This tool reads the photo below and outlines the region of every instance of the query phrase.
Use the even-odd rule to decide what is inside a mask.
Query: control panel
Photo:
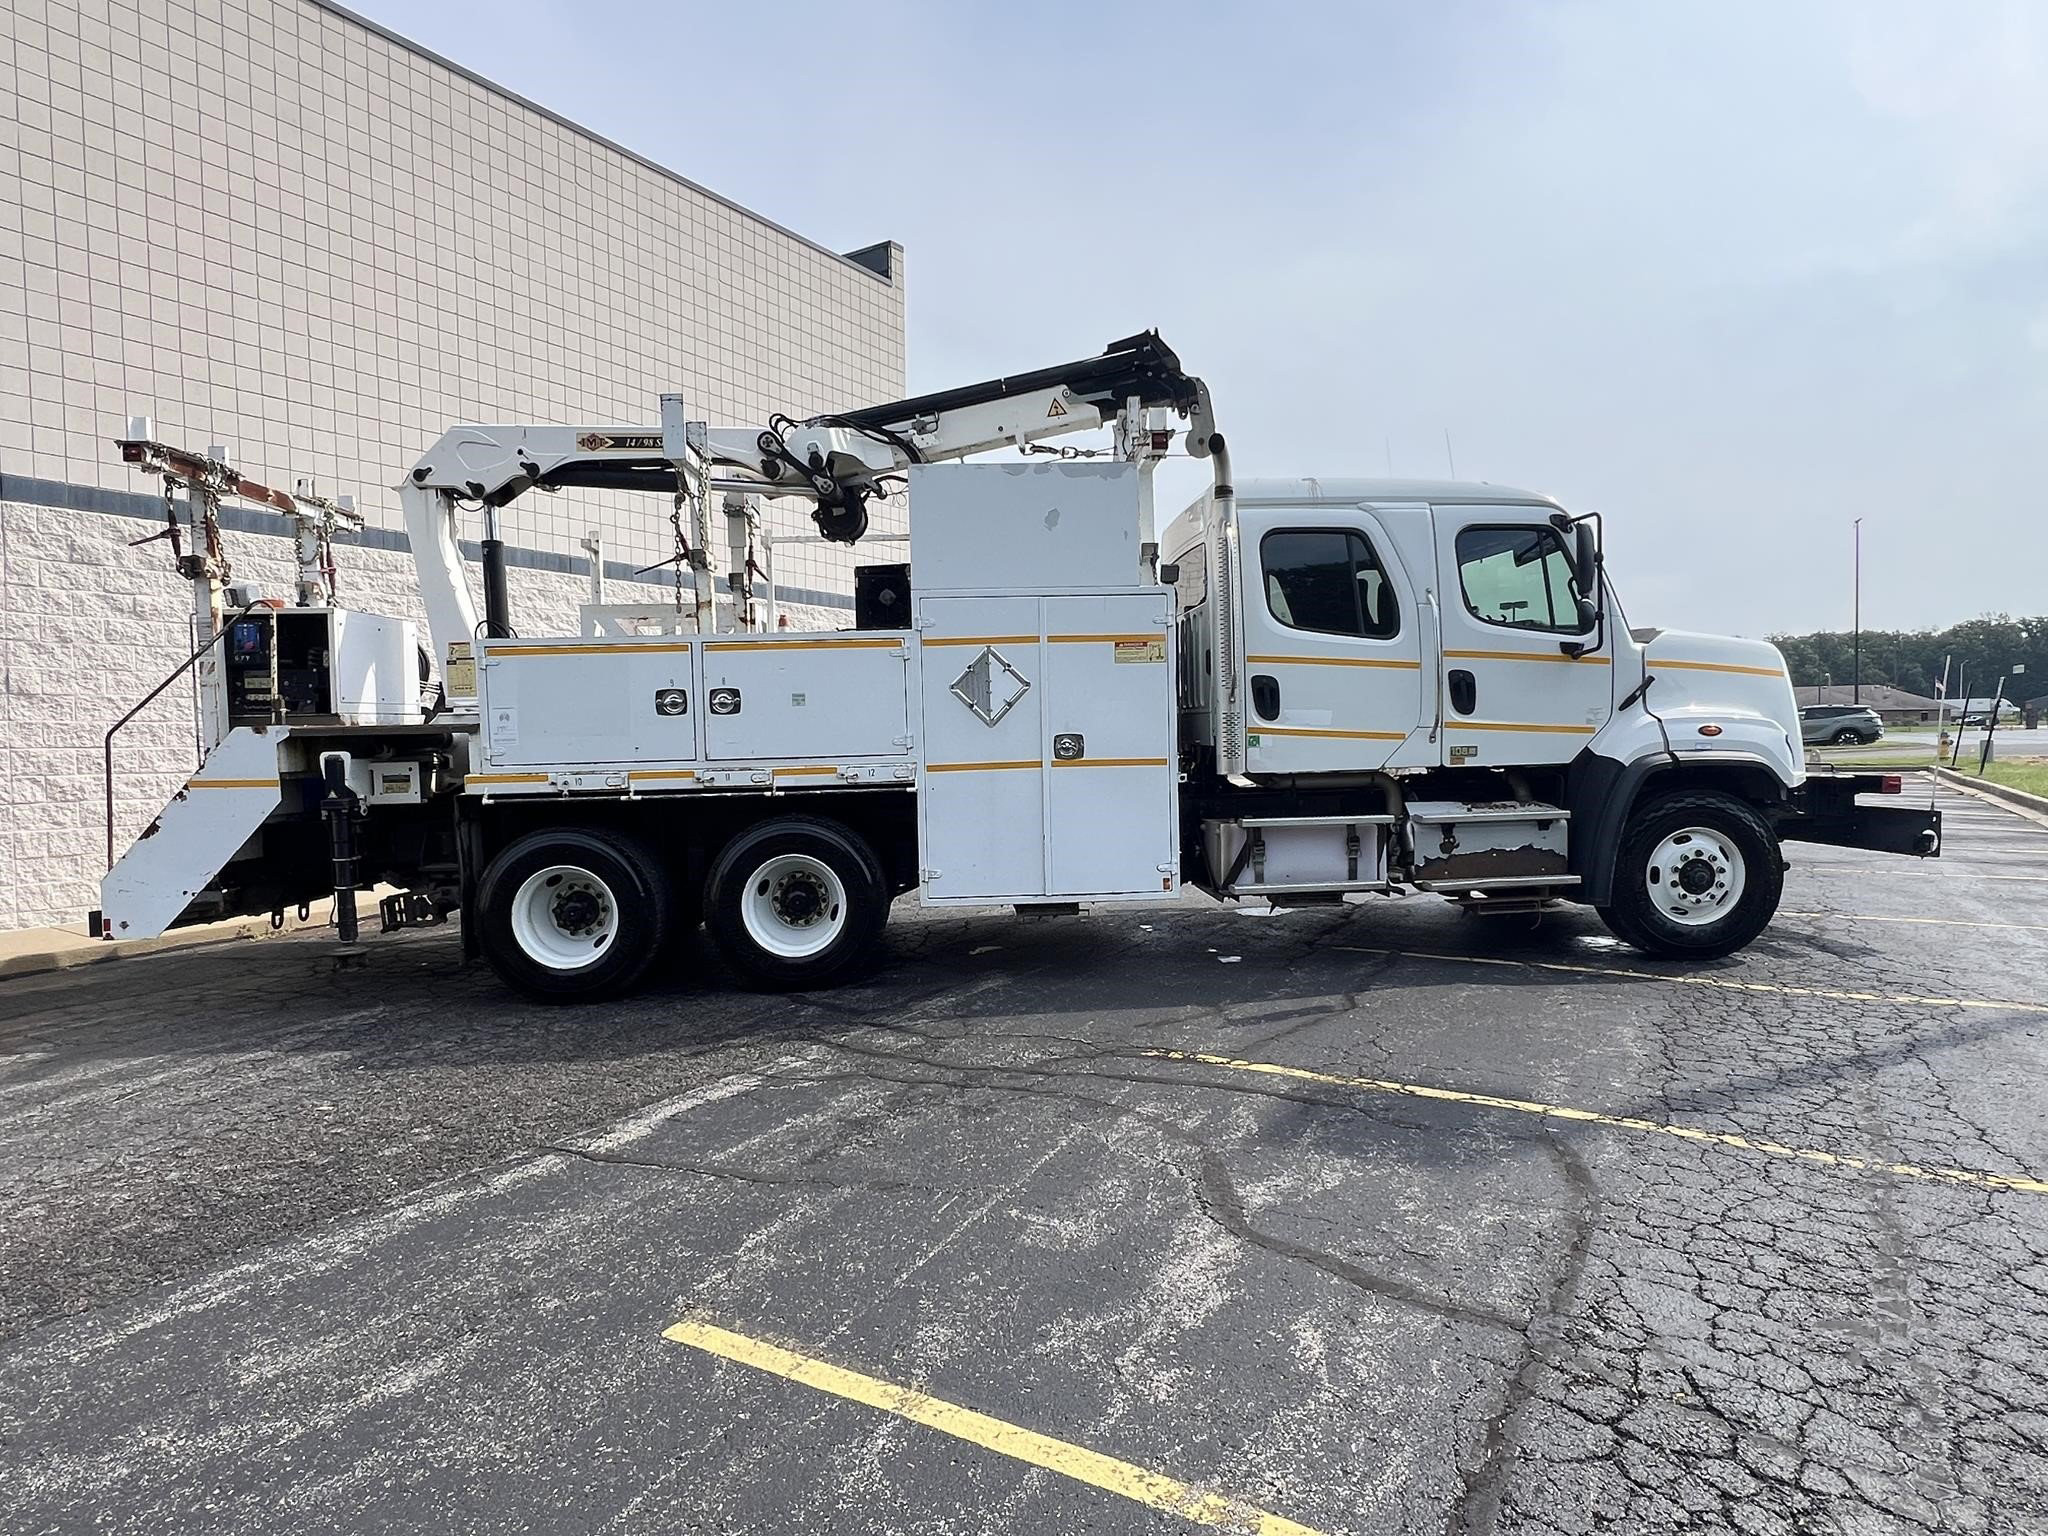
[[[228,636],[226,670],[230,723],[237,726],[268,723],[277,718],[331,717],[334,711],[329,626],[326,611],[275,611],[251,613],[234,622]]]
[[[298,721],[326,724],[402,723],[420,718],[420,678],[415,627],[411,622],[343,609],[257,609],[232,622],[224,643],[224,668],[230,724],[236,726]]]

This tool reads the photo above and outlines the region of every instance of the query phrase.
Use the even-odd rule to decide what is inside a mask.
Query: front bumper
[[[1782,841],[1801,841],[1924,857],[1939,857],[1941,842],[1941,812],[1931,806],[1871,805],[1860,803],[1858,796],[1884,793],[1888,777],[1896,785],[1898,777],[1878,774],[1828,774],[1811,776],[1776,817],[1776,829]]]

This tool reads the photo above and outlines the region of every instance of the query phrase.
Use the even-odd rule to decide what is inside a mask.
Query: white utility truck
[[[871,958],[891,900],[913,890],[930,907],[1155,901],[1191,885],[1222,899],[1301,904],[1414,888],[1487,912],[1586,902],[1628,943],[1665,958],[1724,956],[1757,936],[1779,903],[1785,839],[1922,855],[1939,851],[1939,813],[1860,799],[1900,788],[1896,777],[1807,774],[1790,679],[1769,643],[1629,626],[1602,563],[1598,523],[1537,494],[1477,483],[1233,479],[1205,388],[1151,332],[1079,363],[859,411],[737,432],[693,422],[669,395],[658,426],[458,426],[434,445],[401,486],[440,682],[382,655],[408,626],[334,609],[316,555],[292,606],[222,588],[213,506],[253,486],[213,457],[177,454],[132,424],[126,457],[187,492],[201,635],[225,637],[195,660],[207,756],[193,778],[105,877],[96,931],[119,938],[336,895],[352,943],[354,891],[384,882],[386,927],[463,914],[463,943],[524,992],[567,999],[622,991],[699,921],[744,980],[771,989],[828,985]],[[634,634],[587,609],[581,636],[519,635],[507,599],[497,511],[519,495],[582,485],[672,497],[678,550],[675,622]],[[748,541],[761,497],[805,496],[824,538],[857,540],[872,498],[908,494],[911,560],[870,587],[850,631],[764,633]],[[1215,484],[1161,532],[1153,525],[1151,473],[1178,431]],[[458,553],[459,519],[472,507],[483,521],[484,613],[478,620]],[[1107,425],[1115,444],[1092,458],[1039,440]],[[732,553],[721,599],[709,552],[721,517]],[[991,465],[952,462],[1006,446],[1027,456]]]

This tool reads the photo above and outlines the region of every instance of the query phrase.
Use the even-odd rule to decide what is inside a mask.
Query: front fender
[[[1708,744],[1706,748],[1646,754],[1625,762],[1586,750],[1567,768],[1566,803],[1571,813],[1568,868],[1579,878],[1578,900],[1604,906],[1611,898],[1619,848],[1633,807],[1647,794],[1683,788],[1715,789],[1751,802],[1770,812],[1792,800],[1799,778],[1787,780],[1784,756],[1753,749],[1768,737],[1761,737],[1724,748],[1713,738],[1696,738]],[[1770,731],[1782,742],[1784,733],[1773,724]],[[1719,717],[1724,726],[1732,725],[1725,715]]]

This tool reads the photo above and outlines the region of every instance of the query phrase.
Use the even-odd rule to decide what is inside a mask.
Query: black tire
[[[1835,746],[1853,745],[1861,743],[1864,739],[1854,728],[1843,728],[1835,733],[1829,740],[1829,744]]]
[[[496,973],[509,985],[533,998],[556,1002],[582,1001],[620,995],[638,982],[669,941],[672,904],[666,873],[647,849],[628,837],[594,830],[561,828],[532,832],[512,842],[493,859],[482,878],[475,908],[480,949]],[[555,866],[583,873],[595,881],[559,876],[528,889],[529,880]],[[586,933],[597,955],[586,963],[576,963],[573,952]],[[541,924],[537,909],[545,902],[556,925],[551,935]],[[583,906],[564,908],[581,897]],[[596,893],[609,892],[609,903]]]
[[[1679,792],[1658,797],[1632,811],[1619,848],[1610,904],[1598,908],[1602,920],[1616,936],[1645,953],[1662,958],[1709,959],[1731,954],[1749,944],[1774,916],[1782,894],[1783,864],[1776,835],[1761,814],[1746,802],[1714,792]],[[1697,923],[1679,922],[1651,897],[1648,881],[1651,864],[1665,840],[1693,827],[1714,833],[1740,856],[1742,884],[1719,917]],[[1712,889],[1683,895],[1673,887],[1674,899],[1688,906],[1711,899]],[[1702,849],[1702,858],[1686,862],[1711,875],[1714,867]]]
[[[865,839],[837,821],[793,815],[759,823],[740,833],[721,851],[708,874],[704,906],[706,929],[724,960],[750,989],[766,991],[824,988],[846,980],[875,963],[890,898],[880,862]],[[792,951],[816,943],[808,952],[778,952],[762,935],[786,939]],[[787,860],[781,875],[772,882],[763,875],[776,860]],[[816,866],[830,870],[829,881]]]

